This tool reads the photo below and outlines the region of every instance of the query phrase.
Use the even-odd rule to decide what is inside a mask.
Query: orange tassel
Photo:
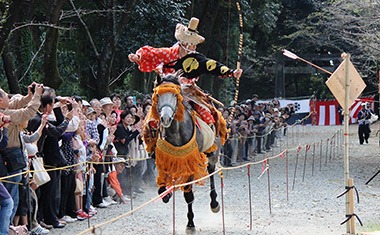
[[[204,153],[200,153],[198,149],[198,145],[196,141],[195,131],[192,139],[186,144],[180,147],[172,145],[167,141],[162,139],[158,139],[155,151],[156,157],[156,164],[158,172],[157,183],[158,186],[166,186],[171,187],[175,182],[175,185],[186,183],[190,180],[197,180],[207,175],[207,169],[208,159]],[[201,181],[196,183],[204,186],[204,181]],[[184,191],[184,187],[180,189]]]

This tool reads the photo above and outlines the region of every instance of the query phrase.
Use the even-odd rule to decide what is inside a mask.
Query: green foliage
[[[9,1],[3,0],[1,1],[0,2],[0,28],[1,30],[3,23],[4,25],[6,21],[9,16],[9,8],[12,1]]]
[[[63,94],[76,94],[91,98],[102,91],[116,92],[125,95],[136,95],[139,99],[151,91],[154,74],[144,74],[137,71],[137,67],[127,60],[128,55],[142,46],[167,47],[175,44],[174,31],[177,23],[187,24],[191,16],[200,18],[199,33],[206,37],[206,41],[197,48],[200,52],[233,68],[236,64],[240,30],[235,1],[219,0],[159,0],[125,1],[121,0],[89,1],[73,1],[83,21],[86,25],[88,33],[76,15],[69,1],[61,8],[59,25],[71,30],[59,30],[58,47],[58,62],[59,72],[64,82],[57,92]],[[300,0],[240,0],[244,21],[244,43],[242,61],[243,74],[240,85],[240,100],[250,98],[254,92],[263,98],[271,98],[275,96],[274,74],[269,70],[276,65],[275,59],[281,49],[286,48],[298,54],[320,55],[345,51],[351,53],[353,61],[368,84],[376,85],[376,72],[379,67],[380,50],[378,45],[378,7],[366,1],[354,0],[324,0],[320,1]],[[8,39],[18,78],[22,80],[19,85],[23,91],[31,81],[42,81],[44,77],[44,48],[35,56],[46,34],[48,27],[40,26],[28,26],[13,32]],[[305,75],[286,75],[286,96],[290,97],[315,95],[319,98],[332,98],[324,83],[328,75],[320,73]],[[235,92],[235,83],[233,79],[220,79],[210,76],[202,76],[198,85],[208,91],[216,98],[227,104],[232,100]],[[42,0],[27,3],[29,7],[22,8],[21,19],[13,25],[31,22],[43,24],[49,20],[51,6]],[[0,27],[6,22],[11,1],[0,1]],[[0,75],[0,86],[7,87],[6,78],[3,71]],[[104,81],[112,84],[98,87]],[[289,65],[300,65],[295,62],[285,62]],[[88,32],[91,36],[94,45],[90,42]],[[94,46],[99,54],[96,55]]]

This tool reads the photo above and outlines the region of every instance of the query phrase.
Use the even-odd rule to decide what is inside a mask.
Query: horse
[[[179,74],[169,74],[163,77],[157,76],[155,92],[152,97],[152,106],[151,110],[152,116],[159,120],[159,124],[156,144],[155,149],[155,156],[158,173],[157,180],[158,190],[158,194],[165,192],[167,187],[176,184],[186,183],[198,179],[214,172],[218,157],[214,152],[203,153],[205,147],[204,139],[206,138],[199,128],[195,116],[195,112],[188,103],[183,101],[180,85],[178,81]],[[194,215],[192,207],[194,196],[192,189],[194,185],[190,184],[180,188],[184,193],[184,197],[188,207],[186,233],[193,233],[196,231],[194,221]],[[216,199],[217,195],[215,190],[214,175],[210,176],[210,196],[211,200],[210,205],[212,212],[217,213],[220,209],[220,205]],[[170,199],[173,193],[169,193],[162,197],[163,202],[167,203]]]

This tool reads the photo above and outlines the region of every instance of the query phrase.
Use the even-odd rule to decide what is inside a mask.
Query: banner
[[[308,99],[297,100],[293,100],[279,99],[280,105],[280,107],[285,107],[289,104],[293,104],[295,107],[295,113],[309,113],[310,111],[310,100]]]
[[[312,111],[309,122],[305,121],[306,124],[310,123],[313,125],[341,125],[343,122],[342,109],[339,105],[338,100],[321,100],[307,99],[293,100],[279,99],[280,105],[281,108],[285,107],[290,104],[293,104],[295,107],[295,114],[293,114],[295,119],[303,119],[299,117],[299,115],[306,116]],[[368,97],[364,98],[356,99],[354,103],[350,108],[350,123],[357,123],[357,116],[361,108],[361,104],[367,102],[370,104],[370,108],[374,111],[374,97]],[[266,103],[271,102],[271,100],[261,100],[256,103]],[[293,124],[293,120],[292,122],[287,124]]]
[[[293,100],[282,99],[278,99],[278,100],[280,104],[280,108],[283,108],[289,105],[289,104],[293,104],[295,108],[295,113],[309,113],[310,111],[310,107],[309,103],[310,101],[309,99]],[[272,101],[273,100],[260,100],[256,102],[257,104],[262,103],[268,103]]]
[[[317,121],[316,125],[339,125],[341,124],[340,117],[338,111],[338,103],[336,100],[330,101],[322,101],[317,100],[315,101],[316,121]]]
[[[311,101],[309,105],[313,106],[312,103],[315,103],[316,121],[316,125],[341,125],[343,121],[343,116],[340,115],[342,109],[336,100],[325,101],[317,100],[315,101]],[[357,123],[357,116],[361,108],[361,104],[364,102],[370,102],[370,108],[373,110],[374,97],[368,98],[363,98],[355,100],[354,104],[350,107],[350,123]]]

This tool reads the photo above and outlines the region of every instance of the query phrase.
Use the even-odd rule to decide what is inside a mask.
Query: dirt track
[[[336,198],[344,189],[343,139],[335,138],[336,143],[330,139],[337,131],[342,130],[343,126],[322,127],[306,126],[299,126],[289,130],[288,135],[274,150],[273,155],[287,148],[290,150],[288,156],[288,168],[286,168],[286,158],[277,157],[269,162],[271,208],[269,209],[268,179],[266,171],[259,179],[262,169],[262,164],[251,165],[252,230],[250,228],[250,215],[247,167],[223,170],[224,180],[224,224],[225,234],[323,234],[345,234],[347,226],[339,224],[345,219],[345,197]],[[363,222],[363,227],[356,221],[356,232],[380,230],[380,174],[372,180],[369,185],[365,185],[366,181],[380,169],[380,154],[379,139],[375,135],[379,127],[378,123],[373,125],[369,144],[359,145],[357,135],[357,125],[351,125],[349,140],[350,175],[353,179],[360,196],[360,203],[355,202],[355,212]],[[173,228],[177,234],[185,234],[187,208],[181,192],[177,191],[175,197],[175,223],[173,227],[173,199],[167,205],[158,200],[130,215],[97,229],[97,234],[173,234]],[[194,209],[197,234],[223,234],[222,210],[216,214],[211,212],[209,206],[209,193],[207,185],[202,187],[196,186],[195,191]],[[99,209],[99,213],[90,222],[91,226],[106,222],[131,210],[131,204],[115,205],[105,209]],[[87,220],[67,225],[63,230],[53,229],[49,234],[76,234],[88,228]],[[132,201],[135,208],[145,203],[157,195],[157,189],[147,187],[145,194]],[[222,203],[220,177],[216,174],[216,183],[219,202]],[[293,181],[298,146],[300,146],[294,188]],[[303,176],[306,144],[311,146],[306,157],[305,177]],[[273,154],[268,152],[267,155],[258,155],[255,160],[259,161]],[[313,143],[315,143],[314,160],[314,170],[312,175],[313,166],[312,161]],[[286,169],[288,169],[288,185],[286,179]],[[326,151],[327,139],[330,140]],[[321,139],[323,148],[320,152]],[[287,200],[287,184],[289,201]],[[342,131],[338,136],[343,136]]]

